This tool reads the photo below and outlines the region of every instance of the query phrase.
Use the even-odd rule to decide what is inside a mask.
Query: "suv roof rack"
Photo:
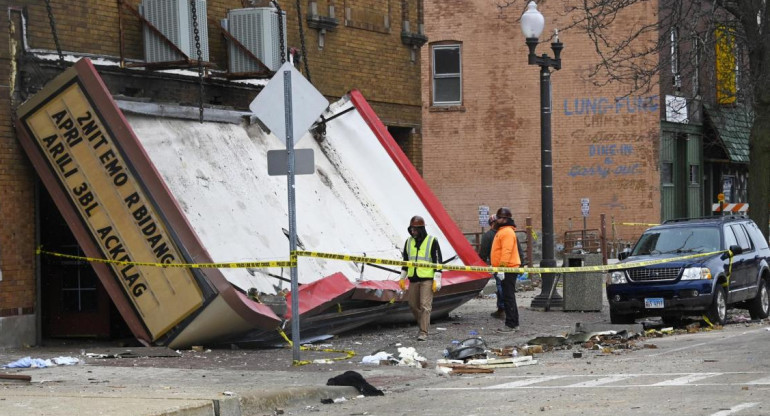
[[[720,221],[736,219],[744,219],[748,217],[742,214],[730,214],[728,215],[716,215],[700,217],[684,218],[673,219],[664,221],[663,224],[667,224],[681,222],[697,220],[720,220]]]

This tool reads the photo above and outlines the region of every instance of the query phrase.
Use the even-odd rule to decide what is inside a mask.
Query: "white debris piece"
[[[383,351],[381,351],[375,354],[363,357],[361,363],[364,364],[375,365],[379,365],[383,361],[391,361],[389,360],[398,361],[392,355]]]
[[[400,360],[398,365],[411,366],[419,368],[423,367],[421,363],[426,361],[426,358],[419,355],[416,350],[412,347],[398,347],[399,356]]]

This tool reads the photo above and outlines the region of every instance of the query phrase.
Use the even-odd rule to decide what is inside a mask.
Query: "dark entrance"
[[[42,334],[44,338],[106,338],[130,336],[130,333],[90,264],[86,261],[76,260],[46,255],[41,255],[41,262]],[[44,187],[39,186],[40,204],[40,238],[43,249],[47,251],[71,255],[84,256],[75,238]]]

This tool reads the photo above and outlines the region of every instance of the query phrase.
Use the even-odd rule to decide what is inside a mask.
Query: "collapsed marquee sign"
[[[17,126],[21,144],[87,257],[124,262],[150,262],[160,264],[213,263],[211,257],[90,61],[84,58],[55,79],[18,109]],[[151,267],[97,261],[92,264],[100,280],[134,335],[143,343],[177,347],[224,340],[235,343],[240,339],[256,342],[293,317],[291,311],[280,317],[267,305],[252,300],[236,287],[216,268]],[[338,332],[370,321],[394,308],[406,312],[405,303],[397,294],[396,282],[362,282],[341,284],[345,277],[336,273],[299,288],[300,295],[316,293],[300,304],[299,316],[314,318],[324,331]],[[467,264],[483,264],[403,154],[391,156],[430,212],[461,260]],[[436,302],[438,312],[451,310],[477,293],[489,279],[486,275],[446,272],[445,287]],[[327,306],[348,298],[375,302],[354,313],[345,325],[336,324],[333,317],[319,317]],[[355,91],[353,101],[365,116],[367,123],[391,154],[398,148],[361,96]],[[303,332],[312,333],[313,319],[304,319]],[[379,292],[375,300],[369,294]]]

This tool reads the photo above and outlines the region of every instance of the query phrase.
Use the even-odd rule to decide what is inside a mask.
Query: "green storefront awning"
[[[704,104],[704,107],[717,135],[729,158],[732,162],[745,163],[749,163],[749,138],[754,116],[753,112],[744,106],[730,107],[717,107],[710,105]]]

